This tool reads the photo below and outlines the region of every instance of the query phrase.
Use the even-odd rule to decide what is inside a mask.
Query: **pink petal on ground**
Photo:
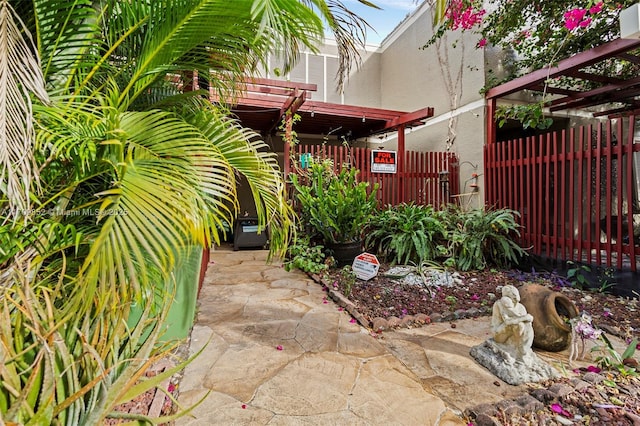
[[[282,345],[278,345],[277,347],[276,345],[276,349],[279,351],[282,351],[283,350],[283,346]]]
[[[349,322],[352,323],[356,323],[357,321],[353,318],[351,318]]]

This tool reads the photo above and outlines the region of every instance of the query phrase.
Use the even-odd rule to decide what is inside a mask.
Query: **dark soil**
[[[618,297],[608,293],[589,290],[581,290],[571,286],[565,279],[553,274],[527,274],[517,271],[499,271],[491,270],[460,273],[455,285],[426,285],[422,283],[407,284],[384,275],[389,266],[382,265],[378,276],[368,281],[355,280],[349,291],[345,291],[344,279],[339,270],[333,270],[327,282],[333,283],[333,288],[349,295],[348,299],[356,306],[356,310],[372,325],[377,318],[391,319],[426,314],[430,318],[422,323],[437,321],[454,321],[458,318],[473,316],[489,316],[495,299],[501,296],[501,286],[511,284],[517,287],[529,281],[544,285],[567,296],[579,309],[592,317],[593,324],[607,335],[614,335],[628,342],[640,336],[640,303],[638,299]],[[531,385],[530,393],[522,398],[538,401],[533,408],[523,408],[512,401],[475,411],[471,410],[467,414],[471,425],[528,425],[533,424],[556,425],[568,424],[593,425],[627,425],[640,426],[640,377],[631,369],[627,367],[628,374],[622,374],[615,369],[600,370],[599,366],[593,366],[588,369],[576,370],[572,379],[565,377]],[[638,359],[638,351],[631,362]]]
[[[594,325],[608,333],[624,339],[640,338],[640,303],[638,299],[618,297],[605,292],[584,291],[569,285],[560,285],[561,278],[552,274],[528,274],[517,271],[502,271],[490,270],[459,273],[455,275],[461,282],[451,285],[426,285],[406,284],[400,279],[394,279],[384,276],[389,266],[382,266],[378,276],[368,281],[356,280],[348,297],[369,322],[377,317],[386,318],[420,314],[445,316],[450,313],[468,311],[482,315],[490,315],[492,305],[500,294],[501,287],[508,284],[518,287],[527,282],[532,282],[544,285],[565,295],[572,300],[580,311],[588,313],[592,318]],[[342,281],[338,270],[331,272],[331,282]]]

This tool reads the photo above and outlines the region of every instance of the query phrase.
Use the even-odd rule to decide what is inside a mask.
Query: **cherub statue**
[[[520,303],[520,295],[518,290],[512,285],[505,285],[502,290],[502,297],[494,303],[492,321],[493,340],[511,354],[513,354],[517,360],[525,360],[526,356],[532,353],[531,347],[533,342],[534,334],[532,325],[533,317],[527,313],[525,306]]]

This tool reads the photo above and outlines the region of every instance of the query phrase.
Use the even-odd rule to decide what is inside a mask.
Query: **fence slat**
[[[335,170],[338,171],[343,163],[348,163],[360,170],[358,179],[369,183],[371,189],[376,182],[381,186],[377,194],[378,206],[397,205],[400,201],[401,191],[399,187],[400,182],[404,182],[405,187],[406,201],[422,205],[431,205],[435,208],[439,208],[449,199],[450,195],[458,192],[459,171],[457,157],[453,153],[435,152],[423,152],[407,151],[404,158],[405,170],[404,179],[400,179],[399,174],[381,173],[372,173],[371,168],[371,149],[365,148],[330,145],[304,145],[300,144],[295,147],[295,162],[305,152],[320,160],[329,159],[333,161]],[[449,183],[447,187],[439,181],[439,175],[441,171],[449,171]],[[294,167],[292,173],[296,171],[299,167]]]
[[[607,267],[637,271],[640,260],[640,242],[634,232],[634,220],[638,222],[638,187],[633,173],[638,173],[635,155],[640,155],[640,145],[634,139],[635,115],[629,119],[601,122],[563,131],[488,144],[484,149],[486,204],[500,208],[506,207],[521,212],[519,223],[522,227],[519,242],[523,247],[531,247],[531,253],[562,261],[572,261]]]

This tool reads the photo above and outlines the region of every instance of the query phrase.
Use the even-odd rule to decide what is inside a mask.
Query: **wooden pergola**
[[[405,148],[405,129],[424,124],[424,120],[433,116],[435,109],[428,107],[410,112],[323,102],[312,100],[313,93],[317,91],[317,85],[288,81],[260,78],[245,80],[241,96],[235,100],[227,102],[232,112],[244,126],[252,129],[264,136],[276,132],[283,122],[286,136],[293,132],[291,114],[298,114],[302,119],[294,125],[297,134],[346,136],[350,139],[356,139],[381,133],[397,131],[398,137],[398,172],[402,173]],[[289,172],[290,145],[285,141],[284,156],[285,177]],[[211,96],[211,102],[221,102],[216,97]]]
[[[488,90],[485,97],[488,105],[487,118],[487,143],[496,143],[496,123],[494,117],[498,100],[512,94],[525,90],[548,93],[556,96],[548,105],[550,112],[579,108],[600,107],[598,111],[593,113],[593,117],[605,116],[613,118],[640,112],[640,75],[624,78],[622,76],[594,74],[590,67],[606,60],[624,60],[640,66],[640,56],[633,53],[640,48],[640,39],[624,39],[620,38],[577,54],[561,61],[556,65],[540,69]],[[588,82],[589,89],[579,90],[553,86],[557,77],[570,77],[579,83],[581,81]]]

